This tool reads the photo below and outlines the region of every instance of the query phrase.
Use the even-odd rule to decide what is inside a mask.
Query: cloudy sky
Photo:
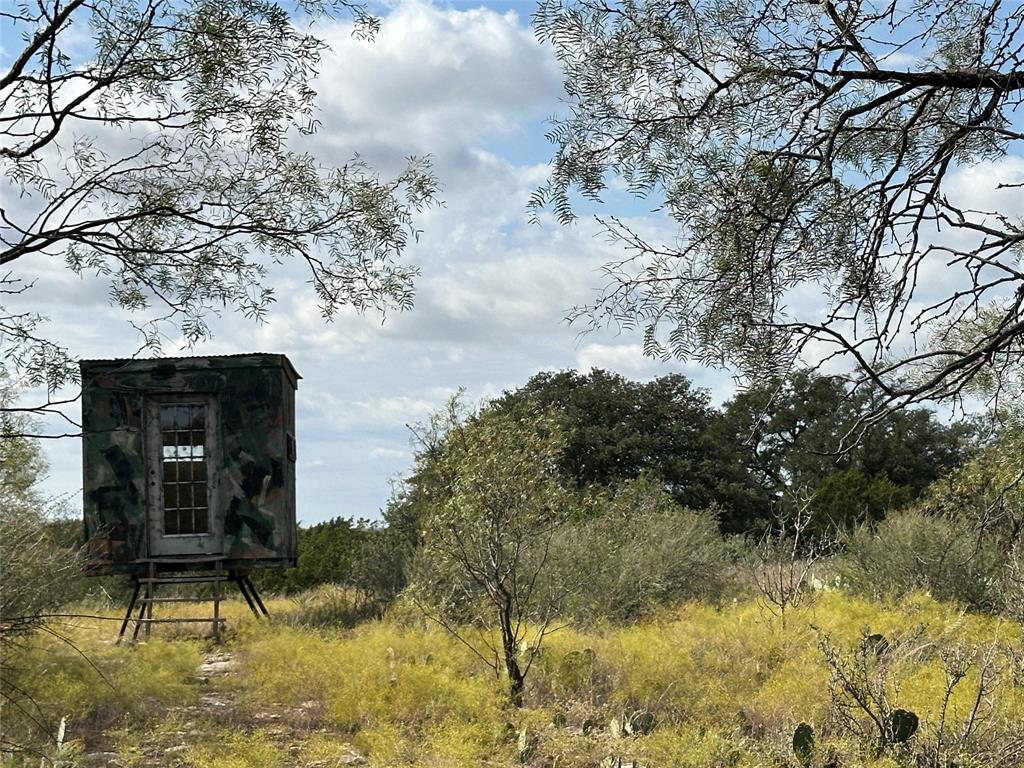
[[[376,518],[390,493],[389,480],[402,476],[412,465],[408,426],[424,419],[461,387],[474,402],[522,385],[532,375],[543,370],[601,367],[639,380],[680,371],[708,390],[719,404],[735,391],[728,373],[644,358],[636,334],[606,332],[581,336],[563,320],[569,307],[591,301],[602,285],[601,266],[617,253],[590,220],[567,229],[549,220],[530,223],[526,199],[545,177],[552,149],[544,138],[547,117],[560,110],[561,78],[552,51],[537,42],[528,24],[532,4],[403,0],[384,9],[382,30],[373,43],[352,38],[350,26],[340,23],[318,30],[331,44],[318,85],[323,128],[308,145],[326,164],[341,164],[358,152],[385,175],[399,171],[409,154],[431,154],[445,205],[428,211],[417,220],[424,234],[405,256],[420,269],[415,310],[386,318],[343,314],[325,325],[299,265],[285,265],[271,276],[278,300],[264,326],[228,314],[212,324],[213,339],[194,348],[193,354],[262,351],[287,354],[303,378],[298,393],[299,515],[308,524],[337,516]],[[51,317],[47,336],[63,340],[77,357],[132,356],[139,341],[123,313],[108,306],[106,282],[76,277],[54,259],[19,260],[22,277],[36,280],[31,307]],[[1013,157],[956,172],[950,192],[989,210],[1024,213],[1024,196],[1017,190],[994,191],[996,182],[1024,180],[1024,157]],[[80,451],[77,439],[45,441],[51,465],[50,490],[80,504]],[[631,226],[657,239],[671,234],[671,225],[643,204],[623,198],[614,201]],[[948,269],[927,278],[933,290],[947,289]],[[186,354],[171,341],[164,353]]]
[[[214,339],[195,348],[194,354],[263,351],[287,354],[303,378],[298,391],[299,515],[306,524],[335,516],[376,518],[390,493],[389,480],[405,474],[412,462],[407,425],[422,421],[461,386],[473,402],[521,385],[542,370],[601,367],[641,380],[680,370],[723,400],[731,391],[731,378],[719,372],[643,358],[637,336],[606,333],[581,337],[563,319],[568,308],[591,300],[602,283],[599,268],[614,252],[593,223],[564,228],[552,222],[529,223],[527,197],[544,178],[551,150],[544,136],[546,118],[560,108],[561,80],[552,51],[539,45],[529,27],[529,4],[449,3],[443,6],[412,0],[387,9],[380,35],[371,43],[353,38],[343,23],[321,30],[333,49],[323,63],[319,85],[322,129],[311,146],[325,163],[339,164],[358,152],[385,175],[397,171],[409,154],[431,154],[445,205],[428,211],[417,221],[424,234],[406,255],[421,271],[414,311],[388,317],[344,315],[325,325],[301,271],[283,268],[272,275],[278,299],[265,326],[228,315],[213,323]],[[123,313],[108,306],[104,281],[77,278],[55,261],[39,259],[18,266],[37,281],[32,293],[35,308],[51,317],[47,335],[64,340],[77,357],[132,356],[139,341]],[[80,504],[80,448],[76,439],[45,441],[51,467],[50,489]],[[647,231],[664,225],[634,203],[627,209]],[[171,342],[164,352],[182,354]]]

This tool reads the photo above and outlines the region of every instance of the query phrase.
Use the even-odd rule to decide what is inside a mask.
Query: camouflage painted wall
[[[147,430],[155,429],[148,405],[168,396],[206,396],[216,402],[219,415],[219,436],[208,462],[211,479],[210,515],[223,531],[223,552],[229,568],[291,566],[296,560],[295,462],[294,394],[298,377],[286,356],[256,354],[246,355],[145,360],[82,361],[84,518],[91,573],[134,572],[146,567],[136,562],[151,556],[147,516],[154,505],[154,483],[147,481],[147,474],[161,458],[147,452]]]

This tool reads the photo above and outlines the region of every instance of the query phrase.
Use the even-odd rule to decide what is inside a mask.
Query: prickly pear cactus
[[[812,726],[802,721],[797,727],[794,732],[792,743],[793,752],[800,763],[805,766],[809,766],[811,762],[814,750],[815,742],[814,732]]]
[[[634,736],[646,735],[653,731],[655,724],[655,719],[653,714],[645,710],[638,710],[631,713],[625,720],[625,730],[627,734]]]
[[[889,728],[891,741],[896,744],[900,744],[905,742],[912,738],[918,729],[919,723],[918,716],[913,712],[901,709],[897,709],[892,711],[889,717]]]

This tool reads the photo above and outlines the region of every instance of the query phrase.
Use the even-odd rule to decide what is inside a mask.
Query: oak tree
[[[581,490],[593,485],[610,488],[643,476],[656,480],[680,505],[698,510],[717,505],[723,530],[734,533],[746,530],[757,516],[765,514],[772,497],[744,468],[738,441],[719,427],[720,416],[711,405],[709,392],[695,387],[684,375],[671,374],[645,382],[632,381],[611,372],[594,369],[585,374],[574,371],[542,372],[532,377],[524,386],[506,392],[489,406],[499,412],[526,413],[549,409],[559,414],[565,433],[565,443],[559,463],[563,476]]]
[[[800,496],[800,514],[808,519],[810,533],[835,525],[843,526],[864,520],[877,520],[921,495],[930,484],[965,461],[974,448],[974,435],[968,423],[943,424],[928,408],[907,408],[891,414],[882,422],[866,426],[856,444],[840,451],[845,436],[873,412],[880,394],[843,385],[841,381],[802,370],[780,379],[769,379],[738,393],[725,404],[714,428],[721,443],[735,446],[735,455],[754,484],[761,486],[770,500],[752,528],[780,514],[792,518],[798,515],[792,499]]]

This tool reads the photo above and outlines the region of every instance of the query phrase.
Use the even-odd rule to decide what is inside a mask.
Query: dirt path
[[[195,683],[201,691],[197,703],[169,708],[158,725],[138,739],[138,747],[127,753],[120,753],[111,745],[91,750],[77,762],[78,768],[202,768],[190,758],[190,750],[200,744],[215,745],[223,740],[226,731],[232,735],[250,733],[256,730],[277,748],[280,768],[338,768],[367,765],[367,759],[350,744],[325,759],[306,760],[303,755],[303,743],[316,734],[327,734],[327,730],[320,725],[316,702],[306,702],[294,708],[248,712],[236,702],[236,689],[231,680],[245,671],[234,651],[220,649],[207,652],[196,671]]]

